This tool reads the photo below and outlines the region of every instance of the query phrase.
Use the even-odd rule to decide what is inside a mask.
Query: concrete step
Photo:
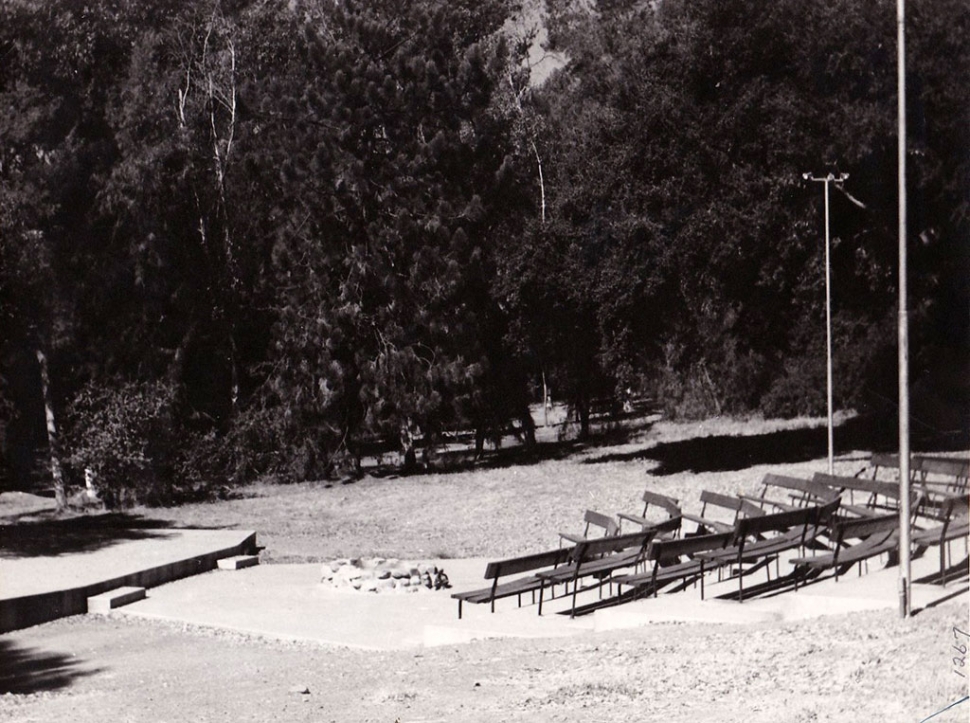
[[[217,561],[218,568],[222,570],[237,570],[259,565],[259,559],[258,555],[238,555],[230,557],[224,558]]]
[[[95,596],[87,597],[87,609],[89,613],[101,613],[105,614],[109,612],[113,609],[146,598],[146,592],[144,587],[120,587]]]

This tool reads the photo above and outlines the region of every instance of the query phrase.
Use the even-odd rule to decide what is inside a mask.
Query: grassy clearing
[[[558,530],[579,531],[584,510],[640,512],[639,495],[647,488],[677,497],[686,510],[698,510],[697,500],[702,489],[733,493],[754,491],[765,473],[773,471],[802,476],[826,470],[824,420],[716,419],[697,424],[655,422],[640,426],[621,442],[569,445],[563,455],[529,463],[402,477],[368,477],[351,484],[315,482],[290,485],[256,484],[242,490],[238,499],[169,509],[136,509],[136,514],[184,526],[256,529],[266,562],[316,561],[341,556],[377,555],[407,558],[500,557],[547,549],[558,544]],[[864,464],[865,453],[842,454],[837,462],[836,473],[855,474]]]

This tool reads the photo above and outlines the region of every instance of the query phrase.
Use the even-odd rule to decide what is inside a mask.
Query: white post
[[[826,178],[824,186],[825,208],[825,279],[826,301],[826,328],[827,350],[827,409],[828,417],[827,421],[828,443],[828,475],[834,475],[834,444],[833,421],[833,387],[831,309],[831,286],[829,212],[829,184],[833,177],[830,173]]]
[[[899,414],[899,471],[900,503],[899,572],[900,616],[906,618],[911,614],[910,503],[910,449],[909,426],[907,257],[906,137],[905,46],[905,0],[897,0],[897,67],[898,105],[898,183],[899,261],[898,356]]]

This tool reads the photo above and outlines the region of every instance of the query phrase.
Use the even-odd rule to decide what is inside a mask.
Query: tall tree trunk
[[[417,470],[417,458],[411,421],[410,419],[406,419],[401,425],[400,440],[403,455],[402,472],[406,474],[411,474]]]
[[[230,321],[229,336],[231,374],[230,413],[233,420],[237,417],[238,411],[238,404],[240,389],[240,380],[238,360],[238,354],[235,339],[235,324]]]
[[[577,404],[577,412],[580,423],[580,439],[585,440],[590,437],[590,398],[584,393],[580,393],[577,397],[576,406]]]
[[[535,424],[528,406],[524,404],[519,414],[519,420],[522,427],[522,433],[523,443],[526,449],[533,450],[536,446]]]
[[[543,369],[542,374],[542,378],[543,394],[542,398],[543,408],[543,425],[548,428],[549,425],[549,420],[548,415],[550,406],[549,393],[545,371]]]
[[[66,493],[62,466],[59,458],[57,433],[50,387],[47,358],[41,349],[36,349],[36,356],[40,367],[41,383],[41,388],[45,412],[47,431],[49,444],[50,464],[57,512],[63,511],[67,505]]]

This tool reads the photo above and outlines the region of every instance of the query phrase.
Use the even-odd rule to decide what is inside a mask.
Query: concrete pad
[[[541,618],[530,594],[523,596],[521,608],[514,597],[497,601],[494,615],[487,605],[465,604],[461,621],[451,592],[478,589],[488,584],[483,575],[488,559],[414,561],[439,567],[448,575],[453,587],[441,590],[360,592],[323,583],[320,564],[251,566],[229,576],[215,572],[217,558],[252,557],[256,534],[243,531],[164,530],[145,540],[120,542],[92,552],[55,558],[0,559],[0,607],[4,625],[31,619],[33,603],[42,599],[45,616],[85,612],[88,598],[121,586],[150,587],[166,581],[162,573],[186,578],[152,589],[152,596],[126,605],[119,613],[229,629],[271,637],[377,650],[460,644],[496,637],[551,638],[660,623],[699,622],[714,624],[745,624],[798,619],[863,610],[894,608],[898,605],[898,570],[872,561],[867,574],[843,576],[838,583],[826,576],[796,591],[787,589],[746,599],[743,605],[726,598],[737,590],[737,580],[718,581],[710,574],[706,584],[707,600],[701,600],[699,586],[599,610],[589,616],[569,619],[570,596],[546,599]],[[917,609],[949,600],[965,604],[970,600],[970,583],[965,572],[948,585],[913,584],[913,607]],[[936,573],[939,561],[931,554],[913,560],[913,580]],[[598,601],[601,590],[586,590],[577,597],[580,606]],[[745,579],[746,591],[766,580],[763,570]],[[70,611],[64,599],[84,593],[79,610]],[[49,590],[14,597],[28,590]]]
[[[457,619],[457,602],[450,597],[451,592],[482,587],[486,559],[427,561],[444,569],[453,584],[452,590],[368,593],[336,588],[321,581],[320,565],[264,565],[229,576],[209,573],[156,589],[150,598],[125,607],[121,613],[231,629],[274,638],[303,640],[348,647],[381,650],[462,644],[490,638],[550,638],[580,635],[595,630],[615,630],[660,623],[702,622],[712,624],[752,624],[896,607],[897,569],[874,566],[862,578],[824,579],[795,591],[789,589],[769,597],[750,598],[741,603],[716,597],[737,589],[737,580],[708,581],[706,600],[701,600],[698,587],[598,610],[594,614],[574,619],[567,617],[571,598],[563,595],[545,604],[542,618],[527,594],[520,609],[514,598],[497,601],[495,614],[489,613],[489,606],[466,604],[463,619]],[[934,585],[914,586],[914,605],[923,606],[944,599],[970,601],[967,582],[942,588]],[[579,605],[596,602],[599,591],[580,592]],[[932,561],[914,561],[915,574],[932,567]]]
[[[0,555],[0,633],[31,626],[61,617],[87,612],[87,598],[127,585],[148,588],[213,569],[218,559],[255,551],[256,535],[254,531],[226,530],[154,529],[142,539],[112,541],[97,549],[45,557]]]
[[[94,613],[107,614],[113,609],[146,598],[146,592],[144,587],[137,587],[127,586],[87,598],[87,609],[88,613]]]
[[[320,564],[262,565],[229,576],[212,573],[176,582],[154,590],[151,597],[124,608],[123,614],[172,620],[224,628],[281,639],[316,641],[346,647],[381,650],[452,644],[491,637],[551,637],[576,634],[592,628],[591,620],[575,620],[552,614],[537,618],[535,605],[518,609],[514,600],[500,601],[496,615],[489,614],[488,606],[466,606],[465,620],[457,619],[457,601],[449,597],[453,591],[482,585],[486,560],[426,560],[444,570],[453,584],[452,589],[435,590],[367,592],[337,588],[321,581]]]

